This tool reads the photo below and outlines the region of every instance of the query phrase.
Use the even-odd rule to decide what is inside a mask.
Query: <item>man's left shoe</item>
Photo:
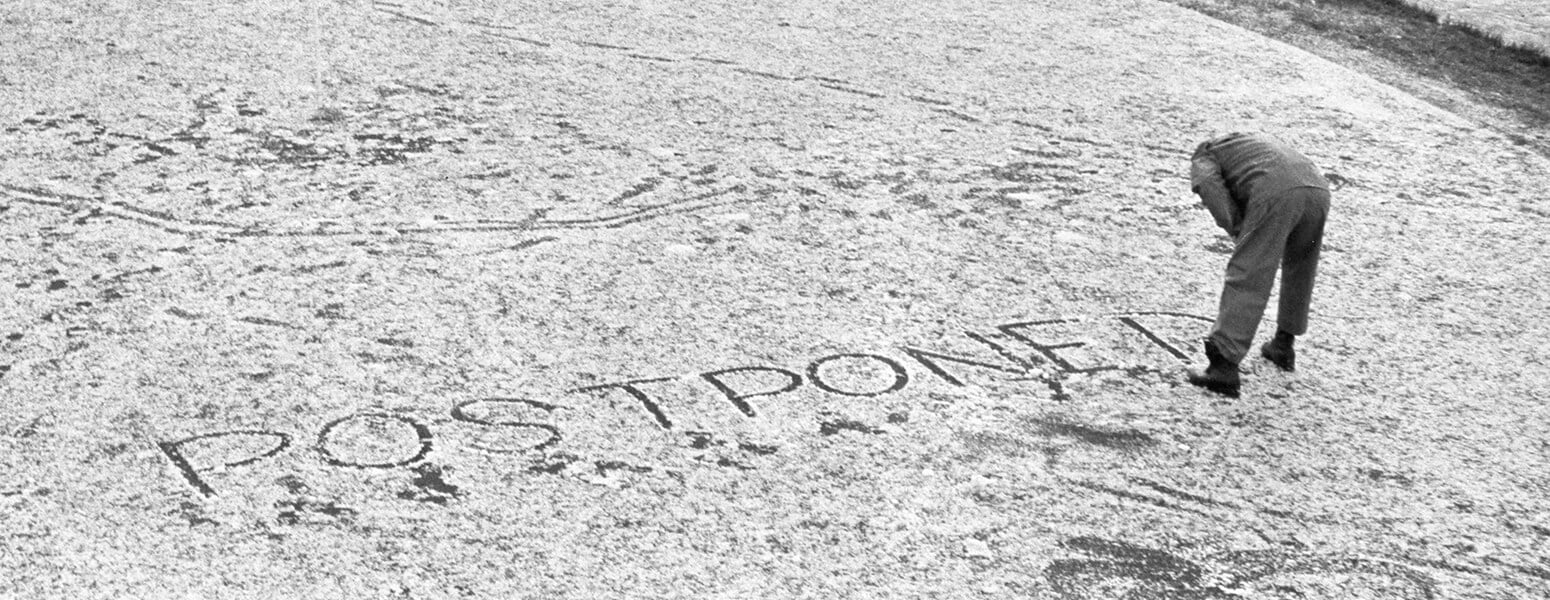
[[[1261,355],[1284,371],[1295,371],[1295,362],[1296,356],[1294,344],[1295,336],[1278,331],[1274,338],[1261,346]]]
[[[1204,344],[1205,352],[1209,361],[1208,367],[1203,371],[1192,369],[1187,370],[1187,381],[1192,384],[1231,398],[1238,398],[1240,394],[1240,379],[1238,365],[1230,361],[1220,353],[1212,341],[1208,340]]]

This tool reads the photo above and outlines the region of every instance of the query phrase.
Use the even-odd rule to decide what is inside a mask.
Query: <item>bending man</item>
[[[1262,355],[1285,371],[1295,369],[1294,337],[1305,333],[1330,196],[1328,181],[1310,160],[1275,137],[1257,133],[1231,133],[1199,144],[1192,158],[1191,175],[1193,188],[1220,227],[1235,239],[1235,249],[1228,263],[1218,314],[1204,346],[1209,365],[1204,371],[1189,370],[1188,382],[1231,397],[1238,397],[1240,382],[1238,366],[1250,348],[1270,294],[1278,264],[1282,273],[1277,329],[1274,339],[1261,347]]]

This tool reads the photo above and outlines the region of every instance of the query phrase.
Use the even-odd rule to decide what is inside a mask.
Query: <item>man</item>
[[[1310,160],[1273,136],[1256,133],[1231,133],[1199,144],[1192,158],[1191,173],[1193,188],[1220,227],[1235,239],[1235,249],[1228,263],[1218,314],[1204,346],[1209,365],[1204,371],[1188,370],[1188,382],[1230,397],[1237,397],[1240,389],[1239,363],[1248,352],[1267,303],[1279,262],[1282,274],[1277,330],[1273,340],[1261,346],[1261,354],[1283,370],[1292,371],[1295,367],[1294,337],[1305,333],[1324,226],[1330,202],[1329,183]]]

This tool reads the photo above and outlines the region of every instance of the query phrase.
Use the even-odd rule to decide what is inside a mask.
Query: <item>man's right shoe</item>
[[[1261,355],[1284,371],[1294,371],[1296,354],[1293,343],[1294,337],[1290,335],[1278,332],[1273,340],[1261,345]]]
[[[1228,397],[1237,398],[1240,394],[1240,378],[1237,364],[1231,362],[1220,353],[1213,342],[1208,340],[1204,342],[1205,352],[1210,364],[1203,372],[1192,369],[1187,370],[1187,379],[1189,383]]]

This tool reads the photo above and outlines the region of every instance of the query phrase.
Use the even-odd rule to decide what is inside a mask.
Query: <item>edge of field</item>
[[[1482,27],[1442,17],[1435,9],[1418,6],[1426,0],[1334,0],[1313,3],[1306,0],[1165,0],[1169,2],[1302,49],[1400,89],[1434,105],[1504,134],[1509,139],[1550,158],[1550,49],[1536,49],[1517,45]]]

